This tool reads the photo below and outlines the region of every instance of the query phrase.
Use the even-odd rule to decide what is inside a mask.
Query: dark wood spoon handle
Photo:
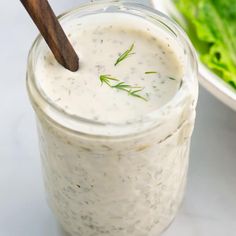
[[[23,5],[29,14],[41,33],[54,55],[58,62],[66,68],[71,71],[77,71],[79,67],[79,58],[68,39],[52,9],[50,5],[47,0],[20,0]]]

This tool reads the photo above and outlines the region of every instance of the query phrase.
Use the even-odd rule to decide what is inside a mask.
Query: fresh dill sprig
[[[176,80],[176,79],[172,77],[167,77],[171,80]]]
[[[132,86],[128,84],[127,84],[124,82],[120,82],[117,84],[112,86],[112,88],[114,88],[125,91],[129,94],[128,95],[142,99],[146,101],[147,101],[147,99],[139,94],[143,89],[144,88],[136,86]]]
[[[129,90],[129,93],[127,93],[131,96],[132,96],[145,100],[143,101],[148,101],[148,99],[144,97],[139,94],[137,94],[143,90],[143,87],[142,89],[134,90]]]
[[[112,86],[112,88],[116,88],[121,90],[128,91],[126,90],[131,88],[131,86],[127,84],[124,83],[126,82],[120,82],[117,84]]]
[[[100,78],[101,84],[102,86],[104,82],[105,83],[109,86],[112,87],[110,83],[112,81],[120,81],[118,79],[114,78],[109,75],[100,75],[99,80]]]
[[[99,76],[102,86],[104,83],[107,84],[109,87],[124,91],[128,93],[128,95],[142,99],[146,101],[148,99],[139,94],[143,89],[142,87],[136,86],[132,86],[123,82],[122,81],[117,83],[113,85],[110,83],[113,81],[119,81],[119,80],[115,78],[110,76],[111,75],[100,75],[100,78]]]
[[[122,54],[121,54],[117,60],[114,65],[115,65],[115,66],[128,57],[134,54],[136,54],[132,52],[132,51],[134,47],[134,42],[128,50],[127,50]]]
[[[145,74],[157,74],[157,72],[155,71],[146,71]]]
[[[129,91],[129,89],[142,88],[137,86],[132,86],[128,84],[125,84],[125,82],[119,82],[118,84],[111,86],[114,88],[116,88],[122,90]]]

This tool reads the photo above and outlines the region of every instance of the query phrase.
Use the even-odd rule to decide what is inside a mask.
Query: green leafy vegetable
[[[115,65],[115,66],[128,57],[136,53],[132,53],[133,47],[134,49],[134,44],[132,44],[131,47],[122,54],[121,54],[117,60],[114,65]]]
[[[113,85],[110,83],[113,81],[119,81],[119,80],[115,78],[110,76],[111,75],[100,75],[99,79],[100,79],[102,86],[104,83],[107,84],[109,87],[117,89],[124,91],[128,93],[128,95],[139,98],[143,100],[147,101],[147,99],[139,94],[143,89],[142,87],[134,86],[129,85],[124,82],[119,82]]]
[[[236,89],[236,4],[235,0],[174,0],[177,7],[187,21],[187,24],[185,29],[200,55],[200,58],[204,64],[222,78],[233,87]]]
[[[171,80],[176,80],[176,79],[172,77],[167,77]]]

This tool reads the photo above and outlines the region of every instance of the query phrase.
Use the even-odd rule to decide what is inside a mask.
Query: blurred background
[[[0,208],[0,236],[59,236],[63,235],[59,229],[53,216],[46,203],[42,180],[36,132],[33,112],[29,103],[25,86],[26,62],[28,51],[38,32],[19,1],[1,1],[0,6],[1,11],[0,18],[0,34],[1,38],[0,49],[1,82],[0,89]],[[200,86],[200,92],[195,129],[192,142],[191,157],[187,191],[183,205],[176,219],[164,236],[220,236],[224,235],[235,236],[236,228],[236,112],[227,107],[217,100]],[[57,14],[88,1],[72,0],[49,0]],[[133,1],[149,5],[150,1]]]

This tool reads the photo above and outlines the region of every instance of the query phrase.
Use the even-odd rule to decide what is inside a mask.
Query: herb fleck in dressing
[[[156,31],[151,31],[152,25],[147,29],[144,22],[134,19],[127,16],[121,20],[115,17],[107,20],[108,15],[105,14],[98,17],[90,16],[80,20],[80,25],[73,22],[66,28],[71,41],[80,58],[80,69],[75,73],[70,72],[57,63],[50,52],[43,56],[41,61],[38,62],[37,73],[38,78],[40,78],[39,83],[44,93],[60,107],[68,113],[90,119],[106,122],[125,122],[138,118],[147,113],[157,109],[165,104],[172,99],[178,89],[183,75],[183,68],[181,60],[178,59],[174,49],[169,45],[170,41],[165,36]],[[116,84],[112,83],[112,86],[101,86],[100,78],[105,75],[114,78],[125,85],[129,85],[130,88],[126,87],[126,91],[118,86],[114,90]],[[172,82],[170,78],[176,78]],[[92,20],[97,23],[91,24]]]
[[[47,103],[42,106],[34,92],[30,91],[35,109],[38,116],[38,129],[45,184],[50,204],[62,225],[71,235],[92,236],[155,236],[160,234],[172,221],[182,200],[185,186],[187,171],[190,139],[194,123],[197,89],[191,78],[184,76],[185,68],[187,64],[178,50],[180,48],[172,38],[166,34],[157,26],[139,17],[120,13],[98,13],[88,16],[84,16],[68,22],[65,26],[66,31],[80,58],[80,68],[77,72],[73,73],[65,69],[57,63],[43,41],[35,70],[36,85],[40,88],[41,93],[65,112],[95,121],[101,121],[107,123],[119,123],[115,125],[100,126],[88,123],[89,131],[83,131],[82,122],[78,121],[74,130],[79,132],[72,132],[64,127],[69,127],[71,119],[64,120],[63,113],[53,116]],[[151,111],[157,112],[159,116],[148,123],[143,117]],[[174,104],[173,98],[181,86],[181,102]],[[134,129],[131,122],[135,119],[139,119],[139,123]],[[159,108],[171,101],[163,110]],[[29,76],[29,82],[33,79]]]

